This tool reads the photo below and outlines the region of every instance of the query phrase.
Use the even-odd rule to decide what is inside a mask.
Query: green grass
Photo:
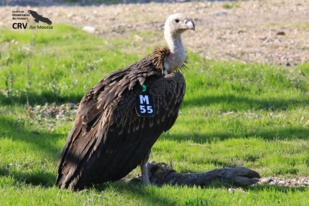
[[[239,7],[238,1],[234,2],[236,3],[225,3],[221,6],[225,9],[231,9]]]
[[[31,108],[41,105],[56,103],[78,102],[93,85],[109,72],[122,68],[140,59],[142,56],[123,52],[123,48],[131,43],[127,40],[116,40],[110,41],[96,36],[83,33],[80,29],[62,25],[55,25],[53,31],[39,30],[14,31],[6,29],[0,29],[1,58],[0,62],[0,205],[181,205],[307,205],[309,201],[309,188],[290,188],[271,186],[262,186],[246,187],[231,194],[223,187],[214,185],[206,189],[165,186],[161,188],[117,183],[109,183],[97,186],[81,193],[61,190],[54,186],[56,175],[56,165],[74,117],[66,117],[63,121],[48,117],[32,115]],[[188,69],[183,71],[187,82],[187,91],[179,117],[172,129],[160,137],[152,151],[151,160],[168,162],[172,158],[176,170],[180,172],[201,172],[223,167],[245,166],[258,171],[263,176],[273,176],[290,177],[309,176],[309,63],[291,68],[284,68],[267,65],[205,61],[197,55],[189,52]],[[138,173],[138,168],[131,175]]]

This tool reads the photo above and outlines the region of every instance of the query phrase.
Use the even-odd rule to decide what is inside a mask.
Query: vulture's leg
[[[142,161],[141,161],[140,165],[142,174],[142,179],[144,184],[149,185],[151,185],[150,178],[149,180],[148,167],[148,162],[149,156],[151,151],[149,149],[149,151]]]

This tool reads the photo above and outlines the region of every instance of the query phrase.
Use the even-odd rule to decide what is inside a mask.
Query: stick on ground
[[[215,182],[221,182],[225,184],[229,184],[237,186],[248,186],[254,184],[258,182],[260,177],[259,173],[250,169],[244,167],[226,168],[215,169],[207,172],[197,173],[179,173],[172,169],[165,163],[159,163],[151,162],[148,167],[149,169],[150,180],[153,185],[161,186],[166,184],[171,185],[177,185],[198,186],[205,187]],[[136,178],[135,181],[140,179]]]

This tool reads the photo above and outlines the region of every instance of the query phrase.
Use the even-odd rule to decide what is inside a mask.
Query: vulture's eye
[[[179,23],[179,19],[175,19],[174,21],[175,23]]]

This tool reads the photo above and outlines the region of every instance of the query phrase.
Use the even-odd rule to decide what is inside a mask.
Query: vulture
[[[145,184],[150,184],[147,167],[148,160],[151,148],[162,133],[170,129],[176,120],[185,92],[185,80],[179,69],[185,66],[186,54],[180,35],[187,30],[195,30],[195,23],[190,19],[186,18],[183,14],[177,13],[169,16],[165,23],[164,34],[168,47],[164,48],[156,47],[151,54],[137,62],[123,69],[113,72],[98,82],[82,99],[78,108],[74,124],[69,134],[57,166],[58,173],[56,183],[59,188],[66,188],[72,190],[81,190],[93,185],[109,181],[115,181],[124,177],[139,165],[141,167],[142,179]]]

